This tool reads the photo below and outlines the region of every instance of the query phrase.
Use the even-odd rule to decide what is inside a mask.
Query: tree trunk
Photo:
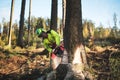
[[[52,29],[56,31],[57,31],[57,4],[58,0],[52,0],[51,15],[51,20],[50,29]]]
[[[62,17],[62,26],[63,24],[62,28],[66,27],[65,26],[65,22],[66,12],[66,0],[62,0],[63,7],[61,8],[63,8],[62,12],[63,10]]]
[[[14,7],[14,0],[12,0],[11,5],[11,9],[10,18],[9,29],[8,40],[8,44],[10,48],[11,46],[11,41],[12,29],[12,21],[13,15],[14,9],[13,11]]]
[[[66,10],[66,0],[62,0],[62,25],[60,27],[60,33],[63,37],[63,30],[65,26],[65,22]]]
[[[2,24],[0,24],[0,40],[2,36]]]
[[[29,12],[28,25],[28,47],[30,44],[29,45],[30,42],[30,28],[31,24],[30,26],[31,20],[31,0],[30,0],[29,5]]]
[[[69,60],[70,64],[72,62],[74,57],[72,59],[72,56],[74,56],[75,52],[77,49],[78,47],[79,49],[83,42],[82,26],[82,20],[81,5],[81,1],[79,0],[66,0],[66,19],[65,28],[64,37],[64,41],[65,47],[67,51],[70,55]]]
[[[56,31],[57,31],[57,4],[58,0],[52,0],[51,13],[51,18],[50,25],[50,29],[52,29]],[[50,58],[50,68],[52,66],[51,57]]]
[[[21,12],[20,19],[20,20],[19,33],[17,43],[17,45],[21,47],[22,49],[23,45],[23,33],[24,21],[25,8],[25,6],[26,0],[22,0]]]
[[[85,69],[87,66],[88,68],[86,57],[86,55],[83,43],[82,24],[82,15],[81,0],[66,0],[66,19],[65,23],[64,38],[64,43],[65,49],[68,55],[68,63],[70,63],[70,65],[66,66],[63,64],[60,65],[57,69],[57,74],[64,74],[64,75],[61,80],[85,80],[87,73],[87,71],[84,75]],[[60,80],[61,76],[59,76],[57,75],[58,80]],[[64,73],[67,73],[66,76]],[[66,68],[67,67],[69,68]],[[63,70],[64,69],[66,70]]]

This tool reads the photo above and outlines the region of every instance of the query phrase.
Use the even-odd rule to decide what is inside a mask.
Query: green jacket
[[[60,44],[60,37],[58,33],[53,30],[50,30],[49,34],[48,32],[48,37],[44,39],[43,40],[44,47],[50,52],[52,52],[52,48],[50,47],[54,44],[52,43],[56,43],[56,46],[59,46]]]

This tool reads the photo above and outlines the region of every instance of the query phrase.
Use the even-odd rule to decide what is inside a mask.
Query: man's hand
[[[56,49],[52,49],[52,52],[56,51],[54,50]]]

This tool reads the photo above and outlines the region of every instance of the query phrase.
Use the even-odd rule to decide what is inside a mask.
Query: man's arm
[[[46,41],[48,40],[44,40],[43,42],[45,49],[46,49],[50,52],[52,52],[52,48],[48,45]]]
[[[53,30],[51,30],[51,34],[54,36],[57,47],[58,46],[60,45],[60,37],[58,33]]]

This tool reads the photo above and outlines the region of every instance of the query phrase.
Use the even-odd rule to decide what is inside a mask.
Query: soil
[[[36,80],[42,76],[45,75],[51,71],[51,69],[49,63],[49,58],[47,58],[47,55],[44,55],[40,53],[42,51],[37,49],[36,50],[30,51],[27,50],[22,52],[13,53],[7,52],[9,51],[2,49],[4,48],[0,48],[0,80]],[[108,46],[104,48],[102,52],[100,52],[94,49],[92,49],[88,52],[87,53],[88,64],[90,65],[91,72],[97,80],[115,80],[119,79],[119,77],[115,78],[117,76],[113,76],[111,77],[112,74],[111,71],[110,59],[113,54],[114,54],[118,55],[114,57],[120,57],[120,46]],[[120,72],[117,73],[119,73],[120,75]],[[120,69],[118,70],[120,71]]]

